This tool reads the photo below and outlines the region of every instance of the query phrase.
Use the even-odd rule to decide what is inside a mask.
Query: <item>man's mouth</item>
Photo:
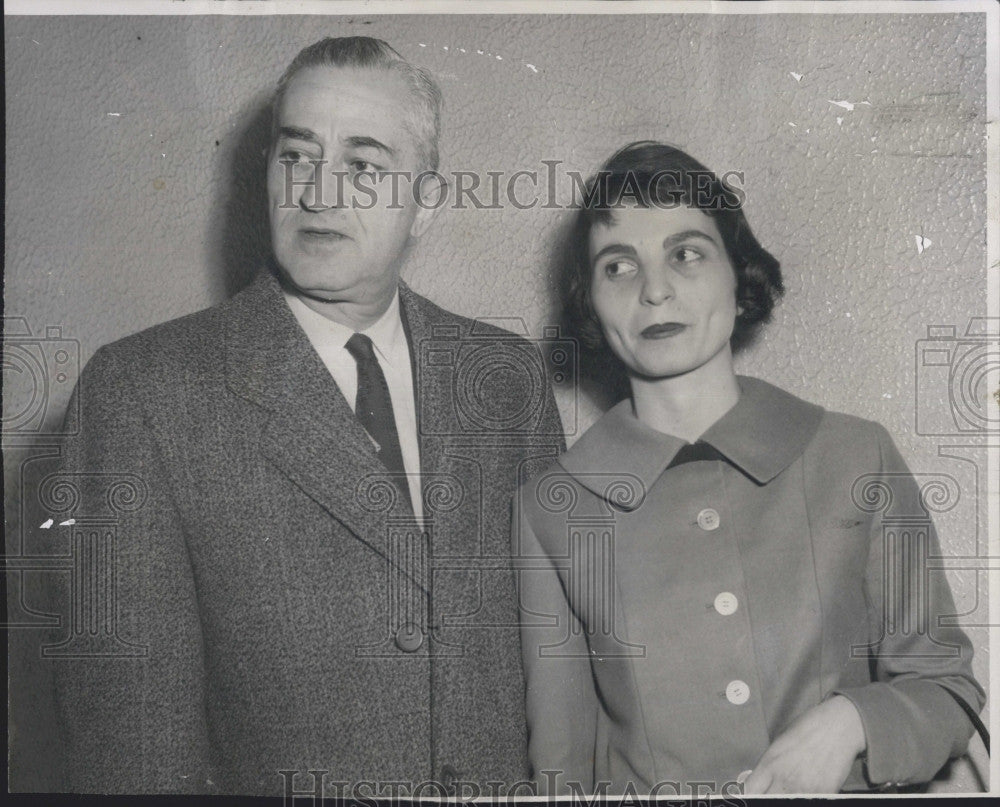
[[[660,323],[649,326],[640,333],[644,338],[651,339],[658,339],[671,337],[683,331],[687,326],[683,324],[674,322]]]
[[[327,228],[310,227],[308,228],[302,228],[298,231],[302,237],[311,240],[316,240],[333,241],[348,238],[348,236],[338,230]]]

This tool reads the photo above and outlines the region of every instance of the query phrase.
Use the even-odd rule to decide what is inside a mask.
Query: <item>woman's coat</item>
[[[628,790],[688,795],[710,790],[734,792],[732,784],[798,716],[837,692],[849,698],[861,714],[868,745],[844,789],[926,781],[967,746],[971,724],[945,687],[980,710],[984,693],[971,674],[971,645],[963,632],[951,624],[955,609],[944,573],[928,561],[941,554],[927,508],[933,505],[881,426],[853,417],[826,411],[759,380],[740,377],[740,401],[693,445],[645,426],[634,417],[629,400],[612,407],[556,464],[524,485],[517,495],[513,550],[518,566],[531,762],[541,784],[564,792],[574,780],[584,792]]]

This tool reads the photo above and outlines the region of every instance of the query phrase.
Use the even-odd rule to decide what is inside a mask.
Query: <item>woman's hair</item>
[[[640,141],[628,145],[617,152],[586,182],[582,204],[577,206],[560,270],[564,321],[570,336],[575,337],[585,351],[585,365],[602,374],[620,365],[606,342],[591,300],[593,275],[589,253],[589,234],[595,223],[608,224],[618,207],[637,204],[646,207],[674,208],[683,205],[699,209],[715,221],[737,281],[736,300],[742,310],[736,319],[731,344],[734,351],[748,344],[762,325],[769,321],[774,304],[784,291],[779,262],[756,240],[742,210],[743,188],[734,188],[681,149],[653,141]]]

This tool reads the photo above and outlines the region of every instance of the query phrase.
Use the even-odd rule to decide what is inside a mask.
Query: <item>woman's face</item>
[[[713,219],[698,209],[685,206],[668,209],[654,207],[627,206],[614,210],[609,224],[596,223],[589,234],[593,306],[611,348],[632,373],[652,378],[678,376],[718,361],[731,368],[730,339],[738,311],[736,303],[736,277]]]

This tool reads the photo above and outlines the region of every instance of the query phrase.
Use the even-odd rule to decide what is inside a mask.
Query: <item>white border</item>
[[[987,187],[987,312],[990,319],[1000,317],[1000,181],[1000,66],[1000,4],[993,3],[991,9],[987,9],[987,101],[986,105],[987,169],[986,179]],[[990,652],[988,698],[992,695],[990,706],[990,737],[996,737],[1000,719],[1000,710],[995,702],[1000,694],[1000,664],[994,654],[1000,651],[1000,435],[992,435],[987,448],[987,521],[989,556],[987,563],[990,628],[988,634],[988,644]],[[1000,792],[1000,758],[991,754],[989,769],[989,792],[994,793]],[[1000,350],[1000,345],[994,343],[993,348]]]
[[[764,2],[714,2],[710,0],[635,0],[625,3],[611,3],[598,0],[563,0],[502,2],[498,0],[354,0],[333,3],[322,0],[163,0],[8,0],[4,4],[4,16],[78,15],[245,15],[302,14],[336,16],[349,14],[386,15],[417,14],[425,15],[442,14],[668,14],[689,13],[730,14],[789,14],[932,13],[986,12],[994,21],[998,10],[997,0],[768,0]]]
[[[322,0],[76,0],[8,0],[4,4],[4,16],[105,15],[225,15],[258,16],[288,14],[340,16],[345,15],[524,14],[624,15],[647,14],[715,14],[738,15],[761,14],[985,13],[987,17],[986,63],[987,67],[987,311],[989,318],[1000,318],[1000,68],[1000,4],[993,0],[782,0],[763,2],[720,3],[709,0],[638,0],[626,3],[611,3],[598,0],[554,0],[550,2],[483,0],[354,0],[333,3]],[[987,563],[990,621],[989,650],[1000,651],[1000,435],[993,435],[987,450],[987,511],[989,558]],[[990,654],[989,692],[1000,699],[1000,662]],[[991,756],[989,766],[990,794],[1000,793],[1000,758]],[[1000,721],[1000,703],[990,703],[990,732],[995,737]],[[905,798],[933,798],[939,794],[909,794]],[[989,794],[950,794],[961,797],[985,796]],[[823,797],[837,799],[851,797],[835,795]],[[525,801],[543,801],[528,796]]]

